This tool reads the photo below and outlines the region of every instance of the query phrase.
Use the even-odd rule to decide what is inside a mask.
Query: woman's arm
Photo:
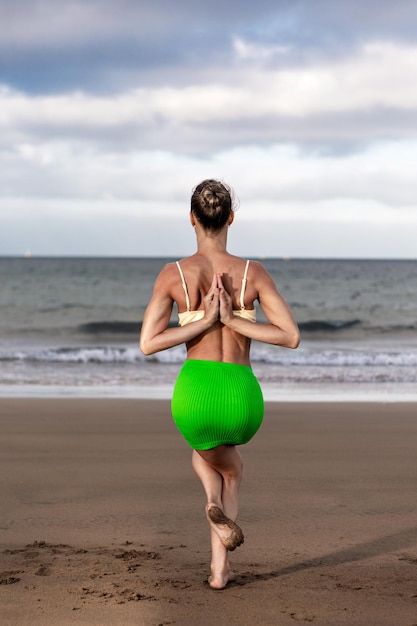
[[[219,291],[217,284],[216,277],[214,277],[210,290],[203,299],[205,312],[204,318],[181,327],[167,328],[170,319],[174,300],[171,295],[172,275],[169,264],[162,270],[155,283],[153,294],[144,315],[140,339],[140,350],[147,356],[189,341],[210,329],[219,320]]]
[[[232,299],[224,287],[220,276],[218,276],[218,283],[220,291],[220,321],[229,328],[251,339],[293,349],[298,347],[300,339],[299,329],[288,305],[284,299],[278,292],[272,278],[262,265],[257,264],[256,274],[254,279],[258,294],[259,303],[270,324],[256,323],[233,315]]]

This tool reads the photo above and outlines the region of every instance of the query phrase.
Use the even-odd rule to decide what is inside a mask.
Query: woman
[[[190,218],[197,240],[197,251],[194,255],[164,267],[155,282],[154,291],[143,320],[140,342],[141,351],[147,355],[185,343],[187,350],[187,358],[176,382],[172,402],[172,414],[178,428],[193,449],[192,460],[193,468],[201,481],[207,497],[206,516],[210,525],[212,554],[209,584],[214,589],[223,589],[234,576],[227,555],[243,542],[243,534],[236,522],[238,507],[237,495],[242,475],[242,460],[236,445],[247,443],[259,428],[263,418],[263,395],[249,363],[251,339],[294,349],[299,345],[299,330],[288,306],[278,292],[270,276],[260,263],[241,259],[228,253],[226,247],[228,230],[234,219],[231,192],[227,186],[215,180],[205,180],[196,187],[192,195]],[[179,328],[168,327],[174,302],[178,306]],[[254,303],[257,299],[269,323],[257,323]]]

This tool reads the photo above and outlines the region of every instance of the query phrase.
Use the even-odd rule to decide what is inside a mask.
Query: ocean
[[[156,276],[165,263],[173,259],[157,258],[0,258],[0,396],[99,396],[157,398],[169,398],[186,351],[183,345],[147,358],[142,355],[138,346],[141,322]],[[295,351],[254,342],[252,346],[252,365],[268,400],[302,401],[321,400],[417,400],[417,261],[371,260],[335,260],[261,259],[289,303],[301,329],[301,345]],[[174,309],[172,323],[177,323]]]

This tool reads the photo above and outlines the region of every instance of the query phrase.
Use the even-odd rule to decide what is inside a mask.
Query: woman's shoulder
[[[249,263],[249,271],[256,274],[256,275],[263,276],[267,274],[269,274],[268,273],[264,266],[260,261],[253,259],[248,259]]]
[[[166,263],[161,270],[158,276],[157,281],[163,284],[171,284],[176,283],[178,278],[183,274],[184,269],[186,273],[191,268],[195,271],[201,264],[201,260],[199,261],[196,254],[188,257],[180,258],[177,260]]]
[[[171,284],[173,280],[175,275],[179,274],[179,270],[175,261],[169,262],[164,265],[160,271],[158,275],[155,284],[157,287],[158,285],[163,286],[167,284]]]
[[[259,292],[263,291],[267,288],[271,287],[275,288],[275,285],[271,275],[265,267],[260,261],[256,260],[250,260],[248,271],[248,279],[257,290]]]

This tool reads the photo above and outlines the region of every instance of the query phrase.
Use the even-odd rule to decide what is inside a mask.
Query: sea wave
[[[142,321],[123,321],[115,320],[113,321],[96,321],[80,324],[77,329],[81,333],[93,335],[104,334],[133,334],[137,335],[140,331],[142,326]],[[309,332],[326,331],[334,332],[339,331],[356,326],[361,325],[361,320],[357,319],[339,320],[318,320],[314,319],[298,323],[300,330]],[[171,321],[168,327],[173,327],[178,325],[176,321]]]
[[[405,324],[392,324],[384,326],[378,324],[372,325],[358,318],[350,319],[314,319],[299,321],[298,325],[302,333],[306,333],[307,335],[316,333],[333,335],[350,329],[359,329],[369,335],[393,334],[393,335],[417,330],[417,323]],[[102,335],[131,335],[138,336],[142,327],[142,320],[134,321],[115,320],[105,321],[98,320],[85,323],[78,325],[76,332],[83,334],[95,336]],[[174,327],[178,325],[177,320],[170,320],[168,327]]]
[[[70,346],[82,337],[90,341],[105,342],[138,339],[142,328],[142,320],[132,321],[118,320],[85,322],[74,326],[61,326],[57,328],[45,325],[39,325],[39,319],[34,321],[33,327],[27,324],[14,328],[12,321],[6,325],[0,325],[0,341],[7,342],[12,338],[17,341],[30,338],[32,342],[44,338],[48,340],[53,334],[62,344],[65,340]],[[376,322],[371,323],[367,321],[353,318],[344,320],[330,319],[312,319],[298,322],[301,333],[301,337],[313,340],[328,338],[333,340],[335,336],[346,337],[352,340],[364,337],[377,339],[384,337],[393,339],[415,335],[417,328],[417,322],[398,324],[381,325]],[[177,320],[170,320],[168,327],[174,327],[178,325]],[[258,321],[264,321],[261,315]]]
[[[417,350],[404,351],[384,350],[342,350],[316,349],[292,351],[288,350],[271,349],[267,350],[262,346],[254,345],[252,352],[252,362],[285,366],[353,367],[393,366],[400,367],[417,367]],[[181,363],[185,357],[185,348],[181,346],[146,357],[136,347],[96,346],[84,347],[39,348],[13,350],[3,350],[0,354],[0,362],[20,361],[25,362],[66,363],[132,364],[144,362],[171,363]]]
[[[142,326],[142,321],[121,321],[116,320],[112,321],[96,321],[80,324],[77,328],[78,332],[91,335],[108,334],[125,334],[138,336]],[[175,322],[171,322],[167,325],[171,327],[179,325]]]
[[[126,321],[96,321],[82,324],[78,326],[78,331],[82,333],[93,335],[102,334],[139,334],[142,324],[142,323]]]
[[[51,363],[133,363],[144,359],[137,348],[98,347],[84,347],[64,348],[54,349],[39,349],[26,351],[22,350],[0,354],[0,361],[48,362]]]
[[[357,319],[353,319],[349,320],[312,320],[301,322],[298,324],[301,331],[315,332],[316,331],[329,331],[333,332],[342,330],[356,326],[361,325],[361,320]]]

